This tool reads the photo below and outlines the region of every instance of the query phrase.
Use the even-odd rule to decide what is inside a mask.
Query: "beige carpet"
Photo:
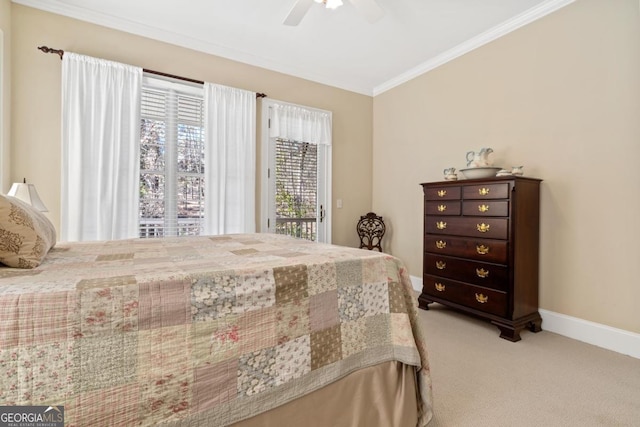
[[[629,426],[640,427],[640,360],[564,337],[544,330],[536,334],[526,330],[521,334],[523,340],[513,343],[499,338],[498,329],[490,323],[461,314],[437,304],[432,304],[429,311],[419,310],[427,342],[433,382],[434,418],[428,427],[499,427],[542,426],[546,427]]]

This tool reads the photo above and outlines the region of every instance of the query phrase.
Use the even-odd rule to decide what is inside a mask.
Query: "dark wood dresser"
[[[489,320],[500,329],[500,337],[512,341],[520,341],[520,331],[526,327],[535,333],[541,330],[541,318],[538,311],[539,217],[540,179],[510,176],[498,178],[423,183],[424,197],[424,230],[423,287],[418,303],[421,308],[428,309],[428,304],[436,302]]]

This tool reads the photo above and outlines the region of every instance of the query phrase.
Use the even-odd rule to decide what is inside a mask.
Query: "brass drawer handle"
[[[447,190],[439,190],[437,193],[438,196],[441,197],[445,197],[447,192],[445,191]]]
[[[490,226],[491,225],[482,223],[483,224],[477,224],[477,230],[482,233],[485,233],[489,231],[490,230]]]
[[[479,205],[478,208],[479,212],[488,212],[490,208],[490,206],[488,205]]]
[[[445,285],[444,285],[440,283],[435,283],[435,289],[439,292],[444,292],[445,290]]]
[[[487,246],[480,244],[482,245],[477,245],[476,248],[477,253],[482,255],[490,253],[489,252],[490,248]]]
[[[447,225],[447,223],[442,221],[438,221],[440,222],[436,222],[436,227],[440,230],[446,229]]]
[[[438,249],[444,249],[446,246],[446,241],[438,240],[440,241],[436,241],[435,244]]]
[[[489,188],[480,188],[479,190],[479,194],[483,196],[485,196],[489,194],[490,190]]]
[[[444,212],[447,208],[447,206],[445,205],[438,205],[437,209],[438,209],[439,212]]]
[[[481,293],[480,294],[476,293],[475,294],[476,301],[482,304],[487,303],[488,301],[488,296],[486,296]]]
[[[482,268],[478,269],[476,269],[476,273],[478,277],[483,278],[485,278],[489,276],[489,271]]]
[[[442,261],[436,261],[435,266],[436,264],[436,268],[440,270],[444,270],[446,267],[446,262]]]

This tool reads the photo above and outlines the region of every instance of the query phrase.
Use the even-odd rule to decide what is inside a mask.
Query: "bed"
[[[56,244],[34,269],[0,267],[0,405],[39,405],[64,406],[65,426],[131,425],[220,426],[353,426],[358,425],[425,426],[431,418],[431,385],[426,349],[417,319],[416,302],[407,272],[399,260],[387,254],[318,243],[271,234],[240,234],[232,235]]]

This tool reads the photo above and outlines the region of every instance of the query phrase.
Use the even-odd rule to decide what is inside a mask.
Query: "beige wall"
[[[11,123],[10,107],[11,95],[11,4],[10,0],[0,0],[0,43],[3,43],[0,47],[0,193],[5,193],[9,188],[10,135]]]
[[[11,9],[11,24],[13,29],[12,54],[13,79],[11,180],[27,178],[28,182],[35,183],[55,225],[59,226],[60,172],[60,93],[61,63],[56,55],[40,53],[35,47],[43,45],[139,66],[150,69],[264,93],[270,98],[333,111],[333,199],[342,198],[344,203],[342,210],[333,206],[332,234],[334,243],[355,246],[359,241],[355,233],[355,222],[371,207],[372,129],[372,98],[339,89],[137,36],[14,4]]]
[[[421,182],[441,180],[443,167],[465,168],[465,152],[491,146],[496,166],[524,165],[526,175],[542,178],[540,294],[541,308],[638,333],[640,329],[640,279],[637,270],[640,259],[640,112],[640,21],[638,0],[581,0],[439,68],[374,98],[373,209],[388,218],[392,228],[391,251],[405,261],[412,275],[422,277],[422,201]]]
[[[464,167],[465,151],[492,146],[496,165],[524,164],[526,175],[542,178],[541,308],[640,333],[640,282],[633,270],[640,257],[637,241],[640,236],[640,169],[636,167],[640,157],[640,23],[637,0],[581,0],[439,68],[374,98],[367,97],[273,72],[28,8],[0,0],[0,28],[5,32],[5,53],[10,51],[12,101],[10,118],[11,134],[10,182],[24,177],[37,185],[55,223],[59,223],[60,159],[60,62],[55,56],[40,53],[35,46],[45,45],[265,93],[271,98],[333,111],[334,125],[333,173],[333,199],[344,199],[344,209],[333,208],[333,242],[353,246],[358,243],[353,228],[358,216],[372,208],[388,222],[387,249],[404,260],[413,276],[421,276],[422,226],[421,182],[440,180],[443,167]],[[8,29],[11,43],[7,51]]]

